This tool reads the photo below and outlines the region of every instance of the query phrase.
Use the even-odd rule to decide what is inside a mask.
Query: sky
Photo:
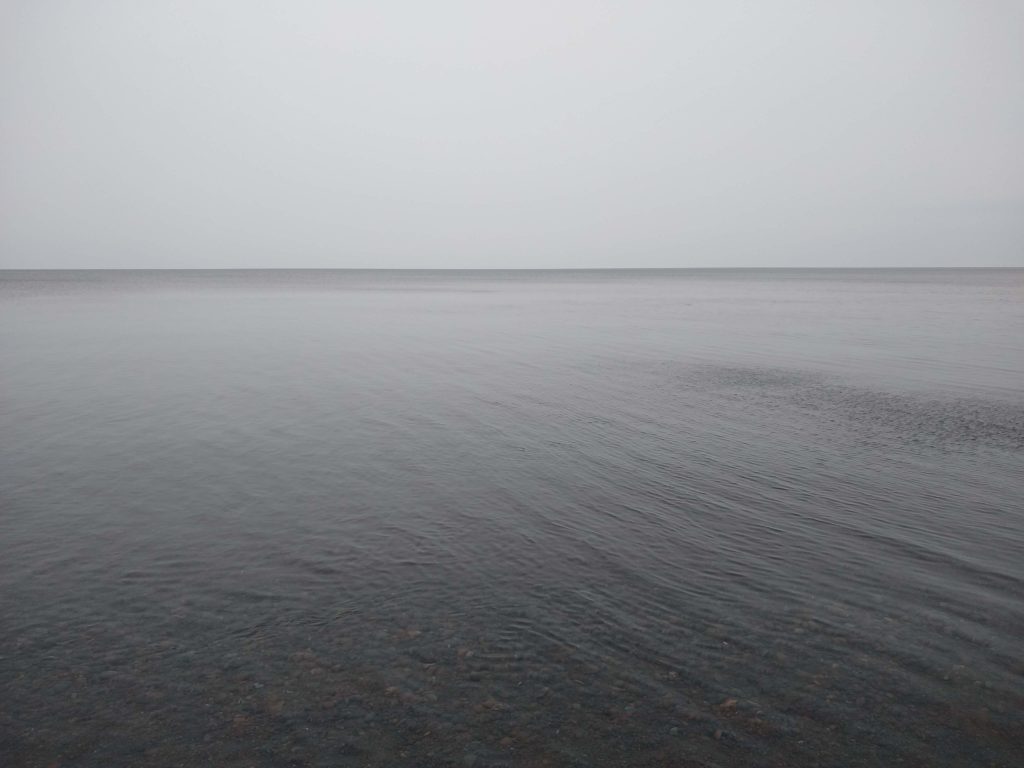
[[[188,268],[283,267],[428,268],[1024,266],[1024,3],[1019,0],[755,0],[435,2],[272,0],[0,0],[0,268]]]

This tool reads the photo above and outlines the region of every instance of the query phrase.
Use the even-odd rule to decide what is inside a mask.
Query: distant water
[[[1024,758],[1024,270],[916,271],[310,272],[0,272],[0,766],[150,766],[1019,766]]]

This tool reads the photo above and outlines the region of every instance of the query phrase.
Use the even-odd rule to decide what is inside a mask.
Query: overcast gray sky
[[[347,267],[910,266],[1024,265],[1024,3],[1019,0],[664,2],[625,1],[319,2],[312,0],[0,0],[0,267]]]

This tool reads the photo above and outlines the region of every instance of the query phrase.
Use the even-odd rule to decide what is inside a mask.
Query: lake
[[[248,271],[0,272],[0,762],[5,766],[718,766],[1011,766],[1024,756],[1024,270]]]

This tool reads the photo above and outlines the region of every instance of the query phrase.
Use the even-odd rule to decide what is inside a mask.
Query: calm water
[[[470,273],[336,272],[0,273],[0,451],[0,765],[6,766],[891,766],[1012,766],[1024,756],[1024,270]]]

